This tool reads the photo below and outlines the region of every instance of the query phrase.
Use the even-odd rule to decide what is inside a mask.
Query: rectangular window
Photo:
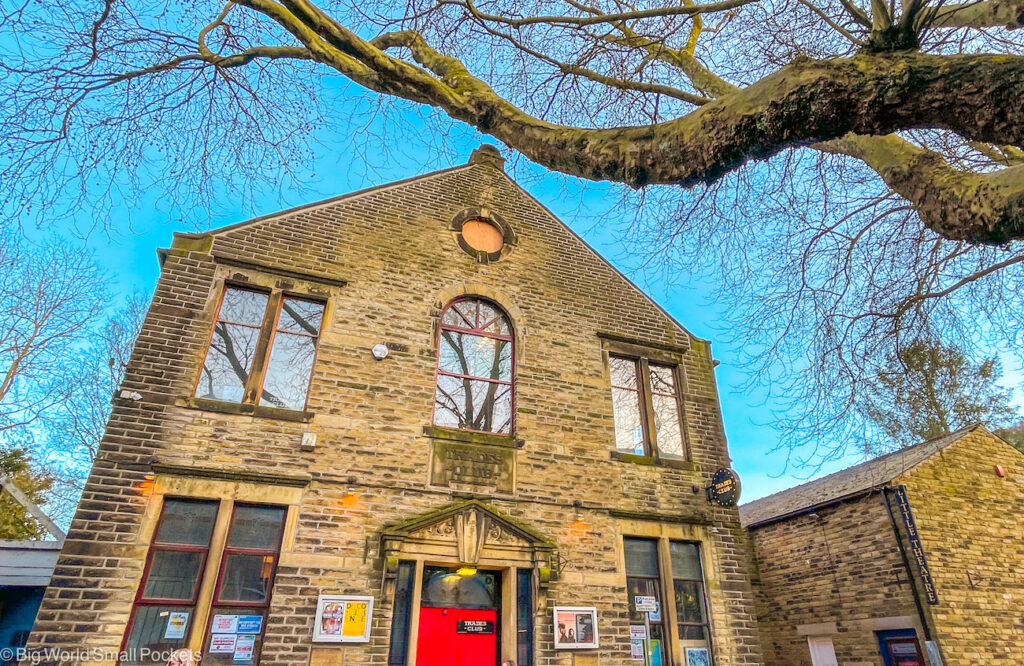
[[[223,553],[207,637],[204,643],[203,663],[224,664],[253,663],[259,656],[269,608],[271,591],[282,539],[286,511],[285,507],[236,504]]]
[[[694,542],[681,542],[673,541],[669,543],[674,600],[680,640],[685,647],[709,647],[710,639],[699,544]]]
[[[645,358],[630,358],[610,355],[609,362],[616,444],[616,450],[626,454],[654,456],[671,459],[684,459],[685,455],[679,394],[676,367],[654,363]]]
[[[630,612],[630,624],[634,626],[643,626],[646,614],[649,620],[650,636],[650,666],[664,666],[669,663],[667,651],[669,643],[667,639],[665,616],[657,551],[659,542],[655,539],[633,538],[627,537],[623,539],[624,548],[628,605]],[[657,612],[644,612],[636,610],[637,597],[653,597],[657,604]]]
[[[195,393],[198,398],[238,403],[251,403],[283,409],[300,410],[304,408],[324,312],[324,303],[285,295],[278,291],[264,292],[226,286],[223,298]]]
[[[140,664],[158,662],[144,659],[145,655],[168,651],[184,647],[192,628],[199,587],[202,580],[219,503],[215,501],[202,501],[167,499],[165,503],[147,560],[146,567],[127,630],[125,650],[130,658],[122,663]]]

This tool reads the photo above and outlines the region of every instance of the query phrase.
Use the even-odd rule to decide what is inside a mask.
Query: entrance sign
[[[555,649],[589,649],[598,647],[597,610],[593,607],[556,607],[553,609],[555,644]]]
[[[655,596],[634,596],[634,607],[637,612],[657,612],[659,609],[658,602]]]
[[[312,642],[368,642],[369,638],[372,614],[373,596],[333,595],[320,594],[318,600]]]
[[[722,506],[731,507],[737,504],[740,493],[740,480],[738,476],[732,469],[722,468],[715,472],[706,490],[708,502]]]
[[[484,634],[489,635],[494,633],[495,629],[495,625],[493,621],[477,620],[459,620],[457,623],[457,633],[462,634]]]

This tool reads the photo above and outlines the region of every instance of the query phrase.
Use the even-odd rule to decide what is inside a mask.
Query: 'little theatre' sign
[[[915,560],[927,601],[931,606],[940,603],[930,572],[906,493],[906,487],[901,485],[894,489],[893,493],[905,526],[908,537],[911,557]]]

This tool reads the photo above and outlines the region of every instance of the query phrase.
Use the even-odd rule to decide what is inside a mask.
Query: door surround
[[[517,571],[529,569],[535,593],[531,595],[536,609],[541,590],[554,578],[553,564],[558,560],[554,542],[479,499],[454,503],[404,521],[385,526],[380,532],[381,552],[385,573],[382,588],[386,595],[393,596],[393,585],[400,561],[413,561],[415,565],[408,634],[407,666],[415,665],[424,565],[434,565],[454,568],[463,566],[496,571],[501,573],[499,663],[515,662],[517,629],[516,625]]]

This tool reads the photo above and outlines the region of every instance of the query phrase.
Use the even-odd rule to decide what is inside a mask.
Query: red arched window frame
[[[488,300],[467,295],[454,300],[441,313],[438,337],[438,357],[435,381],[435,393],[433,423],[438,426],[510,436],[514,431],[515,391],[515,334],[510,318],[500,306]],[[449,350],[459,359],[458,349],[450,341],[472,341],[475,337],[479,348],[489,344],[493,350],[491,371],[487,374],[472,372],[476,363],[487,358],[485,354],[470,361],[463,350],[460,369],[447,364]],[[476,390],[487,391],[484,403],[490,411],[472,412],[465,401],[466,393],[472,396]],[[468,407],[461,413],[455,409],[458,405],[449,388],[454,386],[461,388],[463,405]],[[503,405],[507,407],[508,418],[497,422],[495,415]],[[507,365],[501,359],[507,359]]]

